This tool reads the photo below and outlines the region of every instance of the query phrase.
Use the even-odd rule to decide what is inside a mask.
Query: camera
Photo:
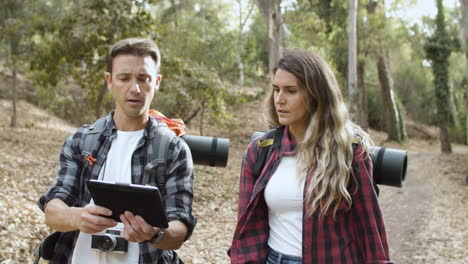
[[[98,250],[103,252],[126,253],[128,249],[128,242],[125,238],[120,235],[121,231],[117,229],[109,229],[102,235],[92,235],[91,246],[92,249]]]

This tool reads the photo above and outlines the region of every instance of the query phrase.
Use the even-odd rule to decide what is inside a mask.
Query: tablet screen
[[[156,227],[167,228],[168,226],[168,222],[159,190],[157,187],[146,185],[139,185],[119,183],[114,183],[95,180],[88,180],[87,185],[95,204],[110,209],[113,213],[111,218],[118,222],[121,222],[119,216],[126,211],[132,212],[135,215],[139,215],[145,219],[149,224]]]

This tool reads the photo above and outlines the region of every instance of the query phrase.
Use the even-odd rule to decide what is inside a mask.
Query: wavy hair
[[[326,214],[331,211],[335,217],[338,209],[344,202],[349,209],[353,203],[348,187],[353,175],[352,169],[353,153],[352,143],[355,136],[359,136],[366,153],[367,148],[372,142],[368,134],[350,120],[349,114],[339,87],[333,72],[327,63],[318,55],[303,51],[293,51],[283,57],[273,69],[274,75],[279,68],[294,75],[298,79],[298,84],[306,90],[306,95],[303,99],[307,112],[306,119],[308,123],[303,140],[298,142],[297,167],[297,178],[302,181],[307,175],[314,173],[306,190],[306,203],[307,207],[306,216],[310,217],[316,212],[321,219]],[[278,116],[274,105],[273,89],[271,89],[266,101],[266,121],[271,126],[279,126]]]

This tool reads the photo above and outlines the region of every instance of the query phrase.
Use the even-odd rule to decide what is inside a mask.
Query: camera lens
[[[117,244],[117,242],[115,236],[109,234],[105,234],[105,235],[99,237],[97,242],[98,248],[101,251],[105,252],[109,252],[114,250]]]

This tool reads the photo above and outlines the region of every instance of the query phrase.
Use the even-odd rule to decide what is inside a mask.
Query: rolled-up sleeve
[[[74,205],[78,199],[79,193],[79,179],[82,166],[78,145],[81,133],[77,132],[76,133],[68,137],[64,144],[60,153],[59,160],[58,174],[55,180],[55,184],[44,194],[38,199],[37,204],[43,212],[47,203],[51,200],[57,198],[61,200],[70,206]]]
[[[179,220],[187,226],[188,232],[185,240],[190,237],[196,224],[196,217],[192,216],[193,195],[194,173],[194,166],[190,150],[187,144],[179,138],[174,138],[171,142],[169,149],[168,165],[167,170],[167,176],[165,185],[166,189],[165,205],[167,216],[169,221],[175,220]]]
[[[357,186],[357,190],[353,195],[353,206],[352,212],[357,228],[357,236],[358,247],[367,264],[387,264],[394,263],[389,260],[389,251],[383,217],[379,205],[376,192],[373,185],[372,174],[372,162],[370,158],[366,156],[362,149],[362,146],[358,146],[353,163],[353,171]]]

